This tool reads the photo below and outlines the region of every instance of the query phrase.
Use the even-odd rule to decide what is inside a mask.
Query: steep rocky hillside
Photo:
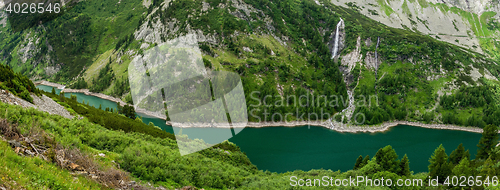
[[[500,57],[499,51],[500,47],[499,39],[500,35],[500,5],[499,1],[491,0],[472,0],[468,1],[450,0],[380,0],[376,1],[372,0],[331,0],[334,4],[356,10],[370,18],[392,27],[401,28],[423,33],[437,39],[464,47],[480,53],[484,53],[498,60]]]

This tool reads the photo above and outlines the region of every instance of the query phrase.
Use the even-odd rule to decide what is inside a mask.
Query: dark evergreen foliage
[[[37,95],[40,95],[40,91],[36,88],[32,81],[27,77],[19,73],[16,73],[8,66],[0,64],[0,89],[3,89],[23,99],[32,103],[33,103],[33,99],[29,93],[33,93]]]

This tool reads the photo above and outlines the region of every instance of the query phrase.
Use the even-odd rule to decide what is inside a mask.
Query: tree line
[[[475,159],[471,159],[471,154],[469,150],[465,150],[463,144],[458,145],[456,149],[452,151],[450,155],[446,155],[445,148],[441,145],[436,148],[429,161],[427,176],[433,179],[438,177],[441,184],[445,183],[448,176],[464,176],[468,178],[472,175],[476,180],[475,176],[482,176],[481,180],[485,180],[488,176],[491,184],[494,176],[500,175],[500,168],[497,163],[500,161],[500,147],[495,147],[499,142],[498,127],[493,125],[489,125],[484,128],[481,139],[479,140],[477,153]],[[410,162],[406,154],[400,161],[393,147],[389,145],[378,150],[374,157],[370,160],[369,156],[364,157],[361,155],[357,158],[353,170],[360,170],[371,173],[386,172],[382,175],[387,178],[395,178],[408,177],[414,175],[411,171],[409,165]]]

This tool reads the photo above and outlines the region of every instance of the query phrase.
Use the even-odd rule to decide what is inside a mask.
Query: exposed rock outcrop
[[[44,95],[40,97],[37,96],[32,94],[31,96],[33,99],[34,104],[15,96],[12,94],[4,90],[0,90],[0,101],[4,102],[9,104],[23,106],[21,107],[28,108],[34,108],[51,114],[60,115],[66,118],[70,119],[74,118],[65,108],[50,98]]]
[[[357,38],[356,49],[342,57],[341,64],[348,67],[347,71],[350,72],[351,72],[354,67],[355,67],[357,63],[362,61],[361,50],[361,37],[359,37]]]
[[[367,52],[366,56],[365,57],[365,66],[370,69],[378,70],[379,67],[381,63],[380,59],[377,60],[375,56],[375,52]]]
[[[484,37],[485,33],[476,29],[481,27],[477,17],[481,17],[484,12],[489,11],[497,12],[493,19],[500,20],[500,6],[497,0],[470,0],[466,1],[448,0],[434,0],[410,1],[406,0],[398,1],[384,1],[362,0],[331,0],[333,4],[349,8],[348,3],[352,3],[360,7],[359,12],[370,18],[380,22],[388,26],[398,28],[407,28],[414,31],[430,35],[441,40],[467,48],[483,54],[478,38]],[[477,15],[470,19],[471,15],[458,13],[442,7],[442,3],[449,7],[456,7]]]

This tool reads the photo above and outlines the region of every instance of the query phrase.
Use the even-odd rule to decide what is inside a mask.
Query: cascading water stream
[[[339,38],[340,29],[339,29],[342,25],[344,22],[342,18],[340,18],[340,20],[337,25],[336,28],[335,39],[333,51],[332,58],[330,59],[332,59],[336,56],[337,56],[339,44],[340,39]]]
[[[377,40],[376,48],[375,53],[376,65],[378,62],[378,55],[377,51],[379,46],[380,41],[380,37],[378,37]]]
[[[377,88],[378,72],[378,66],[379,68],[378,61],[378,49],[380,41],[380,36],[379,38],[378,36],[377,41],[375,52],[375,83],[374,88],[377,95],[378,95],[378,91],[376,90]]]

